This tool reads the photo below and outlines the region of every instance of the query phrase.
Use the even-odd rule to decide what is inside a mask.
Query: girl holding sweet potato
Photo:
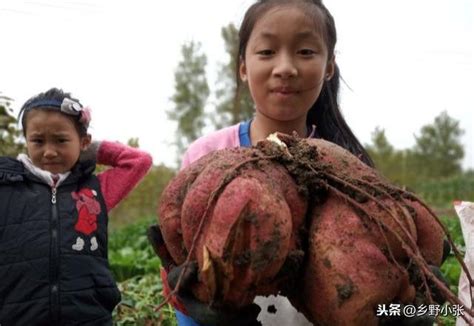
[[[188,225],[182,228],[176,225],[179,218],[193,218],[193,214],[207,216],[206,199],[220,196],[210,214],[224,220],[245,195],[249,206],[242,206],[242,211],[246,209],[265,215],[258,210],[266,204],[264,193],[282,193],[267,201],[279,204],[285,200],[293,214],[292,203],[305,202],[298,194],[292,195],[292,190],[298,188],[289,181],[275,168],[262,164],[263,173],[249,172],[249,178],[240,179],[241,190],[231,182],[220,194],[219,169],[247,159],[241,157],[251,155],[244,151],[230,151],[210,157],[206,155],[214,151],[254,146],[276,132],[324,140],[347,149],[356,159],[345,163],[363,169],[374,166],[372,161],[343,118],[338,105],[339,71],[335,58],[336,31],[333,18],[320,0],[259,0],[247,10],[240,29],[237,74],[238,86],[246,82],[255,105],[255,116],[250,120],[220,130],[200,138],[190,145],[184,156],[182,168],[186,168],[162,199],[161,217],[160,227],[151,227],[149,236],[164,264],[163,283],[174,288],[178,282],[179,294],[172,298],[179,325],[249,325],[261,323],[269,325],[306,325],[310,322],[299,313],[284,296],[256,297],[253,304],[247,304],[247,296],[233,296],[232,287],[247,286],[259,293],[265,293],[273,285],[260,282],[260,276],[273,274],[275,262],[281,269],[299,265],[298,242],[294,234],[284,234],[280,225],[290,225],[297,230],[304,216],[291,216],[292,222],[284,219],[286,205],[271,208],[271,218],[278,220],[275,229],[288,246],[279,246],[259,276],[234,267],[226,273],[227,264],[221,261],[215,266],[208,267],[208,258],[199,259],[199,281],[203,283],[215,278],[222,289],[210,288],[211,295],[210,304],[199,304],[195,297],[198,292],[189,290],[193,285],[191,279],[196,278],[197,264],[182,266],[188,244],[165,248],[176,239],[169,239],[169,228],[177,227],[176,237],[191,238],[195,229]],[[347,313],[336,311],[337,301],[332,314],[327,308],[320,317],[305,310],[305,315],[335,325],[333,318],[342,324],[349,320],[363,322],[367,308],[371,314],[373,309],[352,304]],[[341,282],[340,293],[328,295],[330,300],[340,298],[339,306],[357,292],[357,288]],[[293,289],[293,303],[304,310],[304,300],[317,300],[318,296],[307,298],[305,284]],[[232,301],[238,309],[221,308],[212,303],[215,298]],[[196,244],[199,249],[205,248],[204,257],[211,254],[212,239],[208,237],[204,247],[198,238]],[[439,265],[442,253],[442,241],[437,244],[432,263]],[[224,280],[229,273],[235,278],[225,283],[211,271],[219,269],[223,270]],[[238,251],[238,236],[232,237],[226,245]],[[254,256],[249,263],[240,251],[237,264],[254,264]],[[294,255],[284,262],[279,253],[286,250]],[[219,230],[209,223],[203,227],[204,232]],[[245,223],[252,223],[252,215],[247,213]],[[199,176],[202,171],[208,173],[206,181]],[[239,224],[236,230],[228,230],[241,236]],[[223,196],[233,205],[224,206]],[[207,187],[216,189],[209,197]],[[383,257],[377,254],[380,261],[387,264]],[[357,317],[358,308],[365,312]],[[250,246],[260,246],[250,240]],[[320,260],[330,266],[332,262]],[[258,180],[257,185],[248,179]],[[232,187],[234,196],[227,189]],[[401,285],[398,279],[394,287]],[[218,259],[226,260],[225,254]],[[259,191],[261,184],[267,184]],[[214,165],[216,159],[222,160]],[[252,230],[258,230],[258,224]],[[368,323],[375,321],[375,316]]]

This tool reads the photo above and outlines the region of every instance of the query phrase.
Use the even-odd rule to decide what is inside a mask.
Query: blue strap
[[[243,147],[251,147],[250,132],[250,125],[252,120],[247,120],[249,121],[242,122],[240,123],[239,128],[239,136],[240,146]]]
[[[177,310],[175,310],[175,313],[177,321],[179,326],[202,326],[194,321],[192,318],[184,314]]]

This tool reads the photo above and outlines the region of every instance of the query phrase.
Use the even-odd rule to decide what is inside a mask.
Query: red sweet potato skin
[[[345,149],[331,142],[321,139],[307,139],[302,141],[312,146],[317,148],[318,157],[317,158],[320,162],[326,165],[325,169],[330,172],[334,173],[340,177],[347,177],[354,180],[364,180],[369,182],[386,181],[378,172],[378,171],[369,167],[358,158]]]
[[[312,217],[302,289],[306,299],[302,308],[309,319],[323,325],[378,325],[378,319],[374,313],[377,305],[397,301],[412,303],[415,296],[415,287],[410,283],[408,272],[404,267],[409,258],[401,243],[415,243],[427,263],[439,266],[442,254],[443,232],[433,216],[418,202],[400,197],[389,198],[387,194],[391,189],[378,188],[384,191],[370,193],[377,201],[367,197],[363,200],[355,201],[355,205],[370,213],[370,218],[341,197],[336,191],[330,190],[326,201],[315,208]],[[309,140],[310,145],[317,147],[322,162],[327,165],[327,171],[345,181],[356,180],[358,185],[376,185],[387,183],[377,172],[340,147],[323,140]],[[294,303],[301,306],[301,299]]]
[[[174,260],[176,264],[180,264],[184,262],[186,258],[187,252],[183,242],[181,222],[181,214],[183,202],[186,196],[188,189],[197,177],[201,171],[212,158],[211,156],[203,158],[188,168],[178,173],[166,187],[161,195],[158,207],[158,214],[159,218],[158,222],[168,250],[171,256]]]
[[[295,182],[283,167],[270,161],[260,160],[255,164],[245,164],[253,156],[253,150],[243,148],[214,152],[204,157],[205,165],[197,160],[198,169],[192,164],[193,172],[184,171],[168,185],[160,204],[160,228],[164,234],[165,240],[176,263],[182,263],[190,252],[192,260],[197,260],[199,267],[199,282],[193,289],[195,296],[204,302],[217,302],[234,308],[250,304],[256,295],[278,293],[279,281],[276,277],[290,251],[299,249],[300,243],[299,231],[302,227],[307,209],[307,200],[298,190]]]
[[[265,285],[274,278],[282,266],[289,251],[292,224],[290,211],[283,197],[274,194],[268,184],[262,183],[258,178],[246,177],[236,177],[224,190],[216,204],[208,225],[202,245],[198,244],[196,248],[207,247],[214,270],[219,270],[222,277],[218,278],[203,279],[204,284],[208,281],[206,288],[215,288],[224,302],[240,302],[244,305],[250,304],[253,300],[260,285]],[[205,265],[202,255],[197,254],[198,262],[201,267]],[[238,287],[249,291],[231,291]],[[216,293],[212,293],[211,297],[201,299],[210,300]]]
[[[435,217],[418,201],[401,196],[387,200],[386,198],[383,202],[390,207],[394,214],[402,220],[417,244],[423,256],[428,263],[439,266],[442,258],[444,233],[441,227],[437,222]],[[307,142],[318,149],[319,159],[328,166],[327,170],[342,179],[349,180],[354,180],[359,183],[362,181],[366,183],[380,187],[384,184],[390,185],[390,183],[374,169],[366,165],[356,157],[343,148],[332,143],[321,139],[309,139]],[[383,214],[376,219],[381,219],[399,234],[406,242],[408,240],[393,219],[387,216],[387,214]],[[373,201],[365,206],[372,212],[377,205]],[[378,198],[384,198],[381,192],[373,194]],[[403,212],[397,211],[396,207],[403,206]],[[400,252],[396,246],[393,248],[396,252]]]
[[[377,325],[378,321],[374,314],[374,310],[378,304],[392,302],[400,294],[404,294],[404,300],[410,301],[414,299],[414,291],[409,290],[408,273],[403,269],[399,268],[388,259],[381,249],[384,245],[383,240],[374,224],[364,222],[351,206],[343,202],[331,194],[325,203],[315,210],[309,236],[309,250],[304,278],[304,297],[308,299],[305,304],[310,320],[316,320],[323,325]],[[406,292],[411,293],[411,297],[406,297]]]
[[[443,253],[443,242],[444,234],[442,229],[433,217],[431,213],[420,203],[416,201],[405,199],[404,202],[409,206],[413,208],[415,212],[413,215],[418,237],[417,238],[417,245],[422,255],[429,264],[437,266],[440,266]]]

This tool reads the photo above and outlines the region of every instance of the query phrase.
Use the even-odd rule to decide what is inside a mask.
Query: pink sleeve
[[[181,170],[185,168],[203,156],[213,151],[222,149],[227,148],[240,147],[239,133],[238,135],[240,123],[232,126],[224,128],[209,134],[198,139],[191,144],[184,154],[181,166]]]
[[[152,157],[147,153],[138,149],[127,146],[116,142],[102,141],[97,153],[97,163],[111,167],[107,170],[98,174],[97,176],[99,180],[101,189],[106,205],[108,211],[115,207],[139,182],[146,174],[149,170],[152,164]]]

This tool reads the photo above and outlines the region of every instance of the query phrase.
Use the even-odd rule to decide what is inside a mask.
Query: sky
[[[168,120],[165,111],[173,108],[174,74],[181,57],[181,46],[188,41],[200,42],[202,51],[208,58],[207,73],[211,91],[216,89],[216,77],[219,65],[227,61],[220,29],[232,22],[238,27],[246,10],[254,0],[176,0],[170,1],[140,0],[0,0],[0,93],[14,99],[12,106],[16,114],[27,98],[53,87],[62,88],[92,108],[93,116],[91,131],[93,138],[126,142],[129,138],[138,137],[141,148],[153,154],[154,163],[176,167],[177,159],[173,145],[176,124]],[[383,128],[389,141],[397,150],[412,147],[422,126],[433,123],[435,117],[444,111],[459,122],[465,132],[461,139],[466,151],[463,168],[474,168],[474,57],[473,0],[324,0],[334,17],[338,33],[336,57],[344,80],[340,96],[341,107],[346,120],[362,143],[368,144],[376,127]],[[208,109],[216,103],[211,96]]]

